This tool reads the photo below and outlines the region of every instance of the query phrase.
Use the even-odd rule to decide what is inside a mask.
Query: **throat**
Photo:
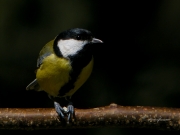
[[[85,48],[88,46],[85,47],[77,53],[78,54],[68,56],[69,60],[70,58],[72,68],[75,69],[82,69],[83,68],[91,61],[92,57],[92,52],[91,48],[87,48],[89,49]]]

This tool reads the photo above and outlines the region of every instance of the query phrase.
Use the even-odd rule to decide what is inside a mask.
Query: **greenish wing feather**
[[[53,44],[54,40],[53,40],[49,42],[42,48],[42,49],[39,54],[39,56],[37,60],[37,67],[41,67],[40,66],[42,63],[44,59],[45,58],[53,53]],[[33,80],[26,88],[26,90],[35,90],[40,91],[41,90],[39,85],[37,81],[37,79]]]
[[[39,56],[37,60],[37,67],[39,67],[42,63],[44,59],[45,58],[53,53],[53,44],[54,40],[52,40],[46,44],[42,49],[39,54]]]

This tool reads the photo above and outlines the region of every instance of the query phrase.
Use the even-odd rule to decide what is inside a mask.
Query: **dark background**
[[[90,30],[96,38],[103,40],[104,44],[95,45],[94,52],[95,63],[93,73],[85,84],[74,94],[72,98],[75,108],[89,108],[109,105],[111,103],[115,103],[126,106],[147,106],[170,107],[180,108],[180,60],[180,1],[170,0],[159,0],[155,1],[151,0],[137,1],[119,1],[115,2],[111,1],[95,0],[64,0],[60,1],[54,0],[0,0],[0,93],[0,107],[19,107],[23,108],[46,107],[53,107],[53,103],[44,92],[26,91],[25,88],[35,77],[36,62],[39,52],[44,45],[55,37],[58,33],[68,29],[78,27]],[[142,129],[129,129],[107,128],[102,128],[98,129],[55,130],[45,131],[53,134],[57,133],[62,134],[98,134],[110,135],[117,134],[150,134],[154,133],[180,134],[177,132],[165,132],[156,130]],[[43,133],[43,131],[0,131],[0,134],[25,133]]]

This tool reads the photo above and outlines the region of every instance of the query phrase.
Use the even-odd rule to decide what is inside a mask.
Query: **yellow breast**
[[[70,77],[69,74],[71,70],[71,66],[69,61],[66,59],[57,57],[56,55],[52,54],[48,56],[43,60],[43,62],[40,67],[37,71],[36,76],[37,82],[39,83],[40,87],[40,89],[44,90],[46,92],[50,95],[55,97],[58,96],[60,88],[69,81]]]
[[[69,61],[66,59],[55,56],[57,55],[51,54],[44,59],[43,62],[40,67],[37,71],[36,76],[36,78],[41,90],[43,90],[52,96],[57,97],[60,92],[61,87],[65,85],[71,79],[70,77],[70,73],[72,70],[72,68]],[[88,65],[82,69],[75,83],[74,84],[74,88],[70,90],[62,97],[71,96],[84,84],[84,83],[89,77],[92,71],[93,65],[93,56],[92,59]]]

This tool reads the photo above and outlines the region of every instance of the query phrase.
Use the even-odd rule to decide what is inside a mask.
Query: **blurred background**
[[[180,1],[175,0],[141,1],[119,1],[115,2],[99,0],[58,0],[0,0],[0,93],[0,107],[26,108],[43,107],[53,107],[53,102],[50,100],[45,92],[27,91],[25,89],[28,84],[35,78],[36,61],[40,50],[47,42],[51,40],[59,33],[70,28],[78,27],[90,30],[96,38],[103,40],[104,44],[95,45],[94,52],[95,63],[93,73],[85,84],[74,94],[72,98],[75,108],[88,108],[104,106],[114,103],[125,106],[146,106],[169,107],[180,108],[180,26]],[[96,134],[112,135],[119,134],[126,135],[134,133],[143,134],[161,133],[165,134],[169,132],[145,129],[130,129],[108,128],[102,128],[98,129],[85,129],[63,130],[56,130],[44,131],[52,134],[56,132],[70,134],[74,133],[91,135],[90,134],[98,135]],[[33,133],[43,133],[43,131],[0,131],[0,134],[10,134],[15,132],[24,134]],[[176,132],[170,132],[172,134],[180,134]]]

